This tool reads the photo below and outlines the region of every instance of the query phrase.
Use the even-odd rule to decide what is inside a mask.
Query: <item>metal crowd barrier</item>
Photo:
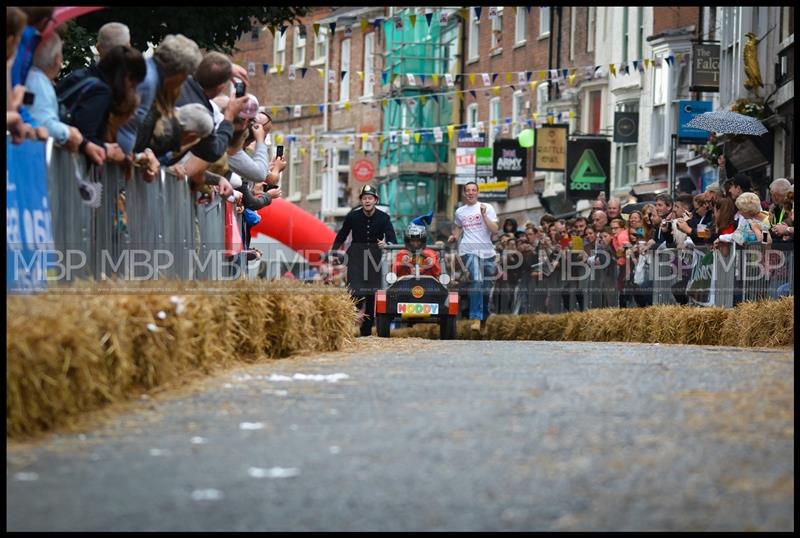
[[[86,166],[86,159],[53,146],[48,153],[48,183],[55,248],[65,256],[65,262],[72,256],[74,270],[64,275],[66,281],[89,278],[101,279],[116,276],[122,278],[151,279],[159,278],[200,279],[224,278],[219,269],[224,247],[225,230],[224,219],[224,201],[217,195],[210,204],[196,204],[199,195],[193,195],[186,180],[161,171],[152,183],[144,182],[141,170],[134,169],[131,180],[125,180],[123,167],[110,164],[102,167]],[[78,181],[100,184],[102,190],[99,207],[91,208],[83,201]],[[237,225],[241,228],[241,216],[237,215]],[[86,263],[79,263],[83,256]]]

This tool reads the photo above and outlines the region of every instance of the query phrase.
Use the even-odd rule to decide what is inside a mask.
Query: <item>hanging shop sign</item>
[[[475,167],[476,180],[479,190],[479,200],[484,201],[492,201],[507,200],[508,181],[500,181],[493,175],[493,148],[475,148],[476,169]]]
[[[485,146],[485,133],[476,133],[474,136],[466,130],[461,130],[458,135],[456,153],[455,182],[460,185],[476,180],[476,148],[481,148]]]
[[[695,44],[692,51],[691,80],[690,91],[715,92],[719,92],[720,62],[720,45],[716,44]]]
[[[541,127],[536,130],[534,148],[534,171],[545,171],[564,172],[566,168],[566,161],[568,130],[568,125],[564,124],[556,124]]]
[[[638,143],[638,136],[639,112],[615,112],[614,121],[614,137],[613,141],[616,143]]]
[[[527,169],[527,149],[520,146],[519,142],[514,139],[499,139],[495,141],[493,149],[493,174],[496,178],[501,179],[515,177],[525,177]]]
[[[712,102],[708,101],[693,101],[683,100],[679,102],[679,114],[678,143],[695,144],[706,144],[711,132],[701,129],[685,127],[685,125],[698,115],[712,110]]]
[[[595,199],[600,192],[605,192],[607,197],[609,196],[610,179],[610,158],[611,142],[604,138],[587,138],[571,138],[567,146],[567,196],[572,199]]]

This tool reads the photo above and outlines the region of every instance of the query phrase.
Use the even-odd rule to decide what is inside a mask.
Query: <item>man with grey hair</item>
[[[95,48],[97,49],[99,58],[102,58],[110,50],[116,46],[130,46],[130,29],[124,24],[116,22],[109,22],[101,27],[98,32],[98,39]]]
[[[610,197],[607,203],[607,207],[606,211],[609,223],[612,219],[620,217],[621,209],[621,202],[619,198],[615,197]]]
[[[134,150],[143,151],[149,144],[157,122],[162,117],[172,115],[183,83],[196,69],[202,59],[202,55],[198,46],[194,41],[180,34],[174,35],[170,34],[166,36],[158,46],[151,58],[146,59],[147,72],[144,81],[136,88],[141,102],[131,119],[118,131],[117,141],[126,154]]]
[[[770,185],[770,194],[773,204],[769,210],[769,222],[771,226],[770,232],[773,238],[773,243],[788,243],[793,241],[794,231],[793,223],[789,218],[793,204],[793,185],[787,178],[777,178]],[[791,192],[791,200],[788,198]]]
[[[29,107],[29,112],[38,125],[45,127],[50,135],[57,143],[66,147],[71,151],[77,151],[84,137],[76,127],[68,125],[60,121],[58,103],[53,82],[57,76],[61,68],[63,58],[62,41],[58,34],[54,32],[42,41],[35,50],[32,66],[28,73],[25,83],[27,90],[34,95],[34,102]]]

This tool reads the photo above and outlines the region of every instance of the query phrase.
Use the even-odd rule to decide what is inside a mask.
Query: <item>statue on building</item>
[[[757,48],[758,44],[766,35],[760,39],[756,39],[756,35],[752,32],[746,33],[747,41],[743,50],[743,56],[744,70],[746,77],[744,84],[745,88],[754,92],[758,98],[758,88],[765,87],[762,80],[758,60],[758,53]]]
[[[747,78],[744,83],[745,88],[755,92],[758,96],[758,88],[764,86],[761,76],[759,67],[757,46],[760,40],[756,40],[756,35],[752,32],[746,33],[747,41],[744,47],[743,52],[744,71]]]

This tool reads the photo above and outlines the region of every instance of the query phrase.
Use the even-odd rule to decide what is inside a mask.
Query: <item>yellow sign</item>
[[[411,293],[414,298],[418,299],[424,296],[424,288],[421,286],[416,286],[412,288]]]
[[[555,171],[564,172],[566,168],[567,145],[568,129],[566,125],[548,125],[537,129],[534,146],[535,150],[534,165],[535,170]]]
[[[486,183],[481,183],[478,185],[479,189],[479,192],[486,191],[490,191],[501,190],[506,189],[508,185],[508,181],[500,181],[496,182]]]

